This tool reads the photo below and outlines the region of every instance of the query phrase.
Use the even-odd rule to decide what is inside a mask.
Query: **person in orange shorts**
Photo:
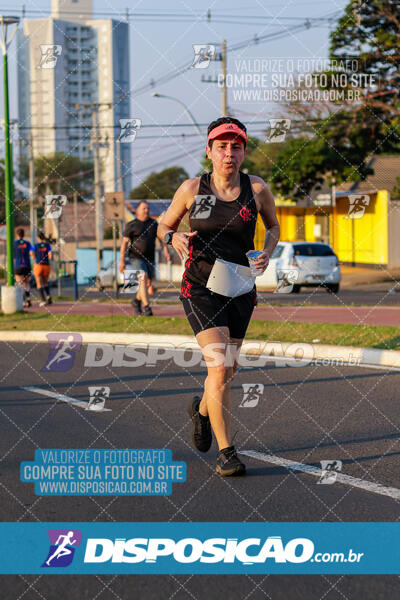
[[[43,232],[38,232],[37,237],[38,241],[34,246],[31,252],[31,257],[34,261],[33,272],[36,282],[37,288],[42,299],[39,306],[43,306],[52,304],[48,282],[48,280],[50,273],[50,261],[52,258],[52,250],[50,245],[47,241]]]

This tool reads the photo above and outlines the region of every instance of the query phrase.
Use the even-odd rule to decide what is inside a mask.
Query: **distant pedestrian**
[[[30,285],[31,269],[30,252],[34,249],[28,240],[24,239],[24,229],[20,227],[17,231],[18,239],[14,241],[13,249],[14,251],[14,270],[16,283],[24,289],[24,307],[31,307],[30,292]]]
[[[135,315],[153,316],[149,301],[149,286],[152,286],[152,280],[154,276],[155,250],[155,246],[158,226],[157,221],[149,216],[149,204],[145,201],[140,201],[136,209],[136,218],[127,224],[123,233],[123,240],[121,245],[119,269],[122,274],[126,267],[126,255],[128,256],[131,266],[135,269],[144,273],[139,278],[139,288],[135,298],[132,302]],[[165,246],[163,251],[167,252]]]
[[[48,282],[50,271],[50,261],[52,258],[52,250],[50,245],[46,240],[46,238],[43,232],[39,232],[37,236],[38,241],[33,248],[30,253],[33,260],[34,260],[33,271],[39,293],[42,299],[39,306],[43,306],[52,304]]]

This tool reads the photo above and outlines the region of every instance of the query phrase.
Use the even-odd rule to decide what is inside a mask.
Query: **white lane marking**
[[[292,470],[304,472],[320,478],[323,473],[322,469],[276,456],[250,450],[243,450],[238,453],[269,463],[284,467]],[[336,482],[362,489],[366,491],[390,497],[400,501],[400,489],[385,486],[368,481],[363,480],[335,471],[336,477]]]
[[[88,402],[84,402],[62,394],[48,390],[35,387],[36,386],[22,386],[21,389],[43,395],[48,396],[67,403],[77,406],[86,410],[88,410]],[[111,411],[111,409],[103,408],[102,410],[90,411],[92,412],[96,412]]]

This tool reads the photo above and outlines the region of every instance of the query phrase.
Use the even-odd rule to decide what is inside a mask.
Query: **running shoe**
[[[134,313],[134,315],[141,315],[142,313],[141,301],[139,299],[135,298],[136,299],[132,300],[132,304]]]
[[[145,316],[153,316],[153,313],[151,307],[148,305],[144,307],[142,315],[143,314]]]
[[[47,302],[45,301],[41,301],[39,304],[40,307],[46,306],[47,304]]]
[[[199,407],[201,400],[200,396],[195,396],[189,403],[187,410],[189,416],[193,423],[192,441],[195,447],[201,452],[206,452],[210,449],[212,442],[211,422],[208,416],[204,416],[199,413]]]
[[[245,465],[240,461],[238,457],[234,446],[230,446],[226,448],[221,450],[220,450],[218,454],[217,461],[216,472],[222,476],[244,475],[246,471]]]
[[[46,302],[47,305],[51,305],[53,302],[52,303],[52,299],[49,295],[49,297],[47,297]]]

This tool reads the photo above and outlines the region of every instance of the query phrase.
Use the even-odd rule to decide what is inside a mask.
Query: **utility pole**
[[[221,62],[222,72],[221,77],[214,78],[211,76],[206,77],[202,74],[201,81],[207,83],[217,83],[221,87],[222,95],[222,116],[228,116],[227,88],[226,82],[227,70],[227,47],[226,40],[222,40],[222,52],[216,52],[215,61]]]
[[[92,115],[92,136],[91,147],[93,151],[94,163],[94,178],[95,200],[95,219],[96,241],[96,252],[97,274],[99,273],[102,267],[103,241],[103,233],[102,210],[101,199],[100,176],[99,140],[98,125],[98,106],[94,104]]]
[[[123,190],[122,168],[121,159],[121,144],[119,139],[117,139],[116,142],[116,146],[117,168],[117,191],[122,192]]]
[[[101,171],[99,149],[102,147],[108,147],[108,141],[103,142],[99,133],[99,121],[98,116],[101,108],[112,109],[112,103],[104,102],[89,102],[91,103],[75,104],[77,111],[79,111],[80,107],[91,108],[92,112],[91,148],[93,152],[94,168],[95,207],[96,252],[97,274],[102,267],[103,243],[102,195],[101,186]]]
[[[30,212],[30,218],[31,232],[32,244],[36,243],[36,236],[37,230],[36,217],[35,194],[35,175],[34,168],[33,145],[33,137],[31,132],[30,136],[29,147],[29,182],[30,196],[29,200]]]
[[[227,89],[226,85],[227,57],[226,44],[226,40],[222,40],[222,73],[223,77],[222,86],[222,116],[227,116]]]
[[[74,217],[74,227],[75,249],[75,258],[76,260],[76,256],[78,247],[78,192],[74,191],[73,195]]]

